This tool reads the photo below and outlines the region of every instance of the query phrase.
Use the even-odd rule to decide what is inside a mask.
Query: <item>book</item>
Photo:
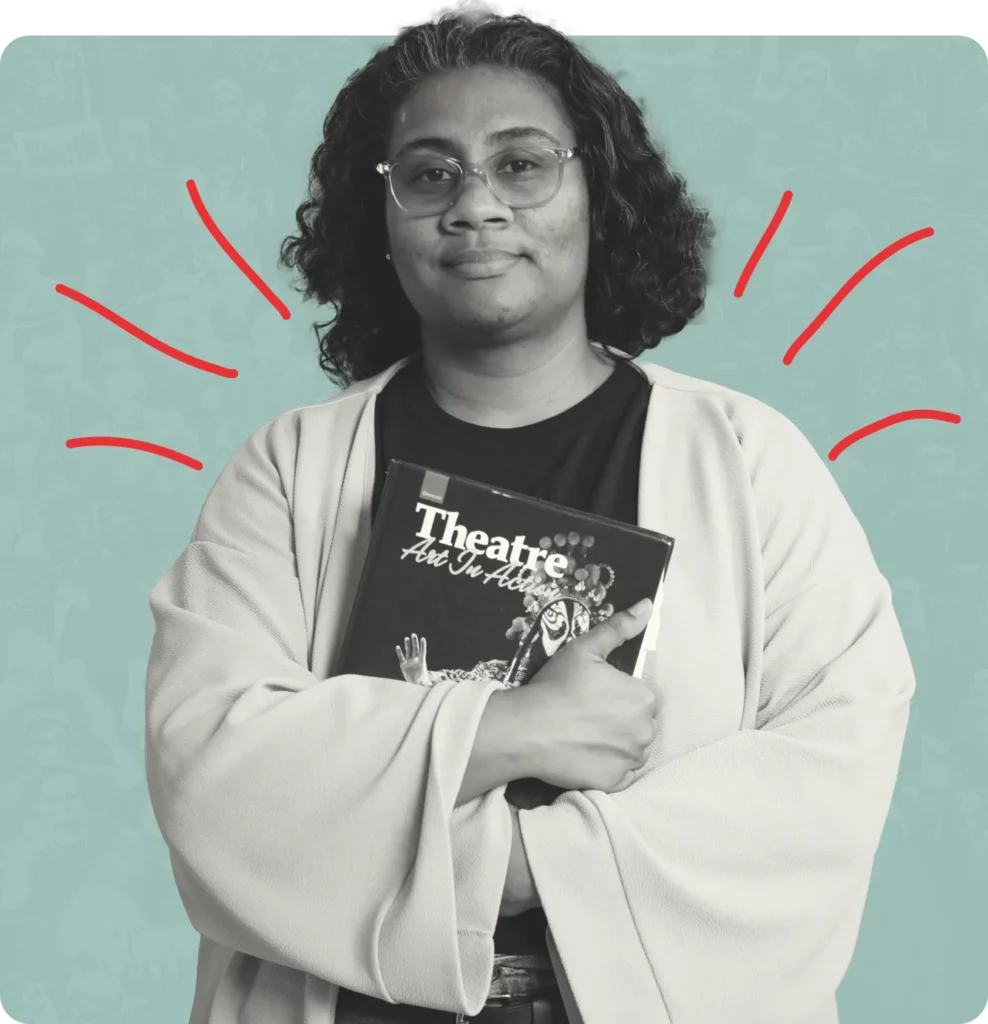
[[[496,681],[503,687],[526,685],[551,656],[566,643],[643,598],[653,599],[653,614],[644,631],[611,652],[608,662],[626,673],[640,676],[648,652],[655,649],[663,592],[674,543],[667,535],[394,459],[388,469],[366,557],[337,664],[337,672],[371,675],[427,686],[446,681]],[[518,807],[548,802],[561,790],[529,779],[525,785],[510,784],[507,796],[525,800]]]

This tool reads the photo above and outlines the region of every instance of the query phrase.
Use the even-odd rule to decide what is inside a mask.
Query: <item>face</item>
[[[417,215],[401,210],[386,191],[388,235],[393,265],[406,295],[422,320],[423,337],[451,334],[480,341],[517,336],[553,324],[574,313],[582,318],[589,238],[589,196],[580,157],[565,161],[560,189],[548,203],[536,208],[513,209],[495,197],[479,175],[468,175],[453,206],[444,213]],[[578,142],[561,102],[550,86],[525,73],[506,69],[486,68],[444,73],[423,81],[396,113],[387,152],[389,162],[412,154],[451,157],[474,166],[511,147],[573,148]],[[509,255],[489,262],[463,261],[466,250],[499,249]],[[528,129],[531,133],[512,137],[495,134]]]

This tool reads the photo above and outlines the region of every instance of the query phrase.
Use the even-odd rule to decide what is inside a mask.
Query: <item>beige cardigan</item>
[[[886,582],[876,567],[865,537],[821,459],[790,421],[754,399],[648,364],[653,384],[641,456],[639,522],[676,538],[657,643],[643,673],[662,690],[661,727],[647,764],[621,793],[573,792],[519,815],[523,841],[550,926],[550,947],[574,1024],[832,1024],[837,1018],[835,993],[854,950],[873,860],[894,787],[914,680]],[[320,404],[287,412],[253,434],[231,459],[208,495],[191,543],[150,595],[156,628],[148,669],[146,755],[151,799],[189,918],[202,937],[191,1024],[332,1024],[338,984],[387,1000],[476,1013],[485,1001],[512,828],[502,788],[454,807],[482,709],[496,684],[447,682],[428,689],[389,679],[331,674],[369,537],[369,500],[375,469],[374,398],[399,365]]]

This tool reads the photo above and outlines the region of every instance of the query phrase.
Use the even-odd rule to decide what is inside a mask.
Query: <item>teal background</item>
[[[383,41],[361,38],[20,38],[0,58],[0,896],[0,999],[9,1015],[28,1024],[170,1024],[187,1019],[193,991],[196,937],[181,907],[147,797],[143,772],[143,685],[152,628],[147,595],[187,542],[207,490],[240,441],[276,414],[334,393],[318,367],[311,324],[323,312],[302,303],[276,264],[278,243],[291,231],[324,115],[343,80]],[[889,579],[919,680],[898,786],[880,850],[857,950],[839,995],[843,1024],[968,1022],[988,998],[988,649],[988,476],[985,465],[988,416],[988,62],[977,44],[966,38],[643,38],[581,40],[645,106],[652,131],[719,226],[708,305],[700,320],[646,357],[757,396],[791,417],[823,455],[851,430],[902,408],[931,407],[960,413],[961,425],[917,421],[896,426],[853,445],[832,466]],[[868,276],[787,368],[781,355],[842,283],[884,245],[927,225],[937,233],[899,253]],[[169,359],[53,290],[59,281],[84,292],[173,346],[241,372],[228,381]],[[294,313],[286,323],[210,239],[184,189],[191,176],[220,228]],[[145,453],[110,448],[66,450],[67,437],[110,433],[150,440],[202,459],[202,473]],[[785,189],[795,192],[789,213],[740,300],[731,290]]]

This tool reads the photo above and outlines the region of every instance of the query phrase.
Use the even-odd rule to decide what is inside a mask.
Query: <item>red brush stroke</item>
[[[237,251],[220,230],[206,208],[200,196],[196,185],[193,179],[189,179],[185,184],[197,212],[207,229],[227,255],[279,313],[284,320],[290,319],[291,315],[289,310]]]
[[[239,375],[236,369],[224,367],[198,358],[181,351],[152,336],[95,300],[63,284],[56,284],[55,291],[77,302],[102,316],[109,321],[150,346],[169,356],[196,368],[228,378],[235,378]]]
[[[828,458],[833,462],[847,448],[863,438],[898,423],[915,419],[932,419],[956,424],[961,422],[961,417],[956,414],[938,410],[917,409],[903,411],[890,415],[858,429],[848,435],[836,444],[829,453]]]
[[[797,353],[809,339],[822,325],[836,308],[859,283],[874,269],[898,251],[915,242],[934,235],[933,227],[927,227],[902,237],[884,249],[865,264],[843,285],[817,316],[792,344],[783,357],[783,363],[789,365]]]
[[[792,191],[786,190],[783,195],[777,208],[769,224],[748,260],[739,278],[734,290],[734,297],[741,298],[753,272],[775,234],[787,211],[793,197]]]
[[[109,446],[135,449],[171,459],[195,470],[200,470],[204,467],[202,462],[178,451],[148,442],[136,439],[106,436],[75,437],[66,441],[66,447],[72,449],[80,447],[99,446]]]

